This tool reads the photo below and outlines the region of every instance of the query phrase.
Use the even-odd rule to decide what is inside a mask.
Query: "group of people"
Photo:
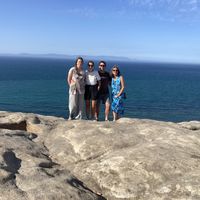
[[[109,121],[110,106],[113,114],[113,121],[116,121],[124,112],[123,100],[124,94],[124,79],[120,72],[119,67],[116,65],[113,66],[110,73],[106,71],[106,61],[99,61],[99,68],[96,72],[93,61],[88,61],[87,66],[86,72],[83,68],[84,61],[82,57],[78,57],[75,62],[74,66],[70,68],[68,73],[67,80],[69,87],[69,120],[78,119],[82,119],[83,117],[84,102],[86,106],[86,118],[97,121],[99,120],[100,104],[105,104],[105,121]],[[111,89],[111,97],[112,101],[110,101],[110,97],[109,86]]]

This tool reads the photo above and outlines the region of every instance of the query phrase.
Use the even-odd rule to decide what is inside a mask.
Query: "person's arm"
[[[73,73],[72,74],[73,70],[71,68],[68,73],[67,81],[69,86],[70,86],[72,81],[72,77]]]
[[[86,72],[85,71],[83,76],[84,78],[84,85],[86,85]]]
[[[121,87],[120,92],[115,96],[118,97],[123,93],[125,86],[125,84],[123,76],[120,76]]]
[[[96,77],[98,85],[98,88],[96,89],[100,90],[101,84],[101,78],[98,72],[97,71]]]
[[[110,86],[111,86],[112,78],[110,74],[108,73],[109,85]]]
[[[101,80],[99,80],[98,83],[98,88],[96,89],[100,90],[101,84]]]

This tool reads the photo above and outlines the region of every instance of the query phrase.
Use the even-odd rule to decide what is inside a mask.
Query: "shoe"
[[[86,115],[86,120],[90,120],[90,116]]]
[[[78,114],[80,115],[78,115],[74,118],[77,120],[81,120],[82,119],[82,115]]]
[[[94,121],[98,121],[98,118],[93,118],[90,120]]]

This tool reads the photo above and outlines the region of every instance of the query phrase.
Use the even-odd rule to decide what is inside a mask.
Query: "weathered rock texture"
[[[127,199],[140,200],[144,199],[167,200],[195,200],[200,199],[200,122],[188,122],[176,123],[134,119],[121,119],[115,122],[69,121],[60,118],[43,116],[34,114],[0,112],[0,199],[105,199]]]

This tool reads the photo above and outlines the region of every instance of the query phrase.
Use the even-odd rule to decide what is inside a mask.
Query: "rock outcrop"
[[[112,199],[148,199],[165,200],[169,199],[178,200],[186,199],[189,200],[200,199],[200,122],[187,122],[177,123],[148,120],[122,118],[116,122],[95,122],[82,120],[78,121],[67,121],[61,118],[33,114],[0,112],[0,199]]]

